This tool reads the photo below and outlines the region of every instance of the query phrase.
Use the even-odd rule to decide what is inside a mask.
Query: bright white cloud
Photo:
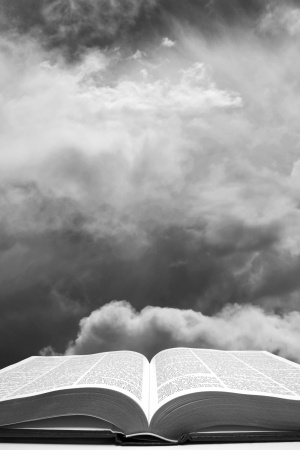
[[[116,349],[128,349],[141,352],[151,357],[157,352],[166,348],[178,346],[184,346],[233,350],[266,350],[300,362],[300,312],[293,312],[282,316],[265,313],[262,309],[249,305],[228,305],[217,315],[210,317],[192,310],[182,310],[171,308],[154,307],[148,306],[138,313],[128,302],[120,301],[109,303],[96,310],[89,316],[81,320],[79,333],[75,341],[68,346],[67,354],[81,354],[108,351]]]
[[[165,37],[162,39],[161,46],[165,47],[170,48],[174,47],[176,44],[176,42],[171,40],[167,37]]]

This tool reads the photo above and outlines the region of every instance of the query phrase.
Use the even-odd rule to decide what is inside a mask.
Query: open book
[[[41,356],[29,358],[0,371],[0,426],[7,430],[41,429],[56,430],[86,430],[113,434],[121,438],[135,438],[147,442],[159,437],[163,440],[176,443],[187,439],[194,440],[210,430],[229,433],[233,430],[277,430],[288,435],[290,431],[300,432],[300,365],[263,351],[228,351],[182,348],[175,348],[160,352],[150,362],[141,354],[129,351],[120,351],[78,356]]]

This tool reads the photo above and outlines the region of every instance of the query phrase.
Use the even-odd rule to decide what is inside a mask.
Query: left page
[[[138,353],[129,351],[117,351],[87,355],[61,356],[40,356],[32,357],[4,369],[0,371],[0,402],[16,398],[27,397],[53,391],[78,388],[103,388],[115,390],[128,396],[138,403],[148,418],[149,400],[149,362],[144,356]]]

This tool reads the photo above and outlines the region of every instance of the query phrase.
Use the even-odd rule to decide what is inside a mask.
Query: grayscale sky
[[[73,354],[125,349],[141,351],[148,357],[167,347],[188,346],[228,349],[265,349],[300,363],[300,1],[250,0],[0,0],[0,362],[2,367],[32,355],[62,353]]]

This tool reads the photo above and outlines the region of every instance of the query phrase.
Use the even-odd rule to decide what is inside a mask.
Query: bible
[[[90,439],[113,438],[119,443],[133,442],[138,443],[161,443],[174,444],[190,441],[209,442],[214,439],[235,441],[284,440],[300,440],[300,368],[298,364],[264,351],[226,351],[190,348],[172,348],[156,354],[150,362],[141,354],[130,351],[116,351],[88,355],[44,356],[31,357],[0,371],[0,439],[21,439],[58,437],[69,439],[78,437]]]

